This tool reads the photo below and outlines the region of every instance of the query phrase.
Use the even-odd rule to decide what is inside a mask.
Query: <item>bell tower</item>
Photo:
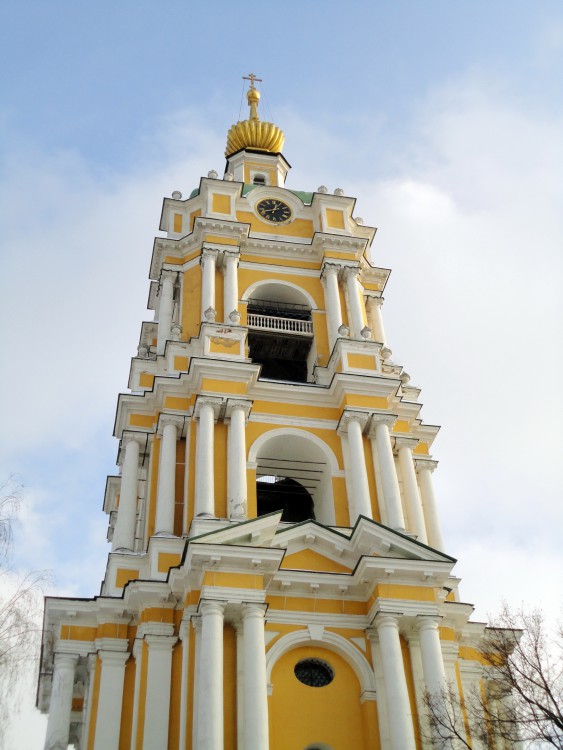
[[[439,428],[422,420],[419,392],[401,365],[393,362],[382,319],[383,295],[390,271],[372,264],[375,230],[355,215],[355,199],[322,186],[311,193],[284,187],[290,166],[282,154],[284,136],[280,128],[259,118],[258,78],[249,75],[249,117],[228,130],[224,176],[211,171],[185,199],[178,190],[165,200],[150,267],[149,305],[155,320],[142,323],[137,355],[132,360],[127,393],[119,395],[115,425],[120,473],[108,477],[104,501],[111,547],[100,594],[91,599],[47,598],[38,706],[49,714],[46,748],[66,747],[69,741],[82,750],[410,750],[420,749],[425,692],[437,693],[449,682],[461,698],[485,679],[477,650],[486,626],[470,621],[472,606],[461,601],[451,551],[443,541],[431,476],[437,465],[431,448]]]

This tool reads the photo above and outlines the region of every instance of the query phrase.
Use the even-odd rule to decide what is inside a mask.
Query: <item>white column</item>
[[[140,689],[142,669],[143,649],[144,642],[141,638],[137,637],[134,642],[132,651],[135,662],[135,677],[133,703],[133,710],[131,734],[131,741],[130,750],[137,750],[137,742],[138,722]]]
[[[199,675],[199,686],[197,746],[198,750],[223,750],[223,620],[224,604],[220,602],[203,600],[200,606],[202,622]]]
[[[405,529],[405,523],[402,508],[400,492],[390,438],[389,427],[396,420],[396,416],[374,414],[371,419],[370,430],[370,438],[374,439],[378,460],[386,514],[388,526],[402,533]]]
[[[80,748],[84,748],[84,750],[89,750],[87,740],[89,733],[92,702],[91,698],[93,690],[97,660],[97,654],[90,653],[87,658],[86,677],[86,683],[84,695],[83,722],[81,733],[81,741]]]
[[[381,311],[381,309],[383,302],[383,298],[370,295],[366,299],[366,314],[368,322],[368,326],[372,332],[372,339],[385,345],[386,343],[386,338]]]
[[[162,635],[146,634],[145,639],[148,645],[148,661],[143,742],[143,747],[150,748],[168,748],[168,743],[171,680],[172,648],[177,639],[171,635]]]
[[[223,317],[225,322],[231,322],[229,317],[233,312],[238,313],[238,271],[239,253],[230,252],[226,251],[223,256],[224,270],[224,313]]]
[[[101,660],[101,672],[96,723],[94,750],[118,750],[121,724],[121,718],[125,668],[130,653],[124,650],[99,650],[98,654]],[[122,646],[127,649],[127,642],[122,642]]]
[[[347,429],[350,466],[350,477],[353,496],[352,503],[349,503],[349,507],[354,509],[355,518],[350,517],[350,524],[354,523],[359,515],[369,518],[373,518],[367,473],[362,432],[368,418],[367,413],[363,412],[345,411],[341,419],[340,430]]]
[[[202,276],[201,318],[202,322],[206,320],[206,311],[210,308],[215,309],[215,282],[216,262],[218,251],[213,249],[204,248],[201,254]]]
[[[155,533],[173,535],[174,531],[175,491],[176,459],[176,447],[178,435],[178,431],[182,429],[183,421],[182,417],[162,413],[159,418],[158,432],[161,436],[160,455],[158,477],[157,502],[155,526]]]
[[[198,421],[196,452],[195,503],[195,516],[214,517],[215,513],[214,480],[214,427],[223,399],[211,397],[198,397],[193,415]]]
[[[339,337],[339,329],[342,324],[342,313],[340,299],[338,279],[338,274],[341,267],[339,265],[325,262],[322,269],[322,277],[325,281],[326,297],[326,304],[328,319],[328,327],[329,341],[331,348]]]
[[[363,298],[360,293],[359,283],[357,278],[360,272],[360,268],[348,268],[346,271],[346,281],[347,285],[350,317],[350,325],[353,338],[361,339],[361,332],[365,325],[364,321],[363,306]]]
[[[414,441],[408,438],[404,439],[398,438],[397,441],[399,462],[408,517],[411,525],[410,531],[417,536],[417,540],[425,544],[427,543],[427,536],[420,495],[417,481],[415,468],[412,451]]]
[[[56,653],[54,657],[54,668],[45,746],[45,750],[52,750],[67,749],[69,738],[75,668],[79,658],[77,654]]]
[[[186,615],[186,609],[183,616],[187,619],[182,619],[179,629],[179,635],[182,645],[181,679],[180,692],[180,715],[179,738],[179,748],[183,749],[186,748],[187,738],[186,726],[187,718],[187,708],[189,696],[189,659],[190,645],[191,623],[190,617]]]
[[[440,619],[436,617],[426,616],[419,617],[418,626],[423,672],[427,691],[431,695],[440,694],[445,688],[447,684],[438,628]]]
[[[242,608],[244,647],[244,673],[245,677],[244,686],[243,712],[244,720],[244,742],[243,747],[247,750],[268,750],[268,716],[267,683],[264,630],[264,621],[265,609],[263,604],[245,604]]]
[[[138,489],[138,465],[141,436],[129,434],[123,435],[122,442],[124,453],[121,476],[120,497],[119,504],[112,542],[112,551],[123,549],[133,551],[134,545]]]
[[[194,654],[194,687],[192,725],[192,746],[194,750],[198,749],[198,738],[199,708],[199,694],[201,654],[201,615],[192,616],[192,621],[194,632],[195,643]]]
[[[245,431],[247,418],[251,408],[251,401],[230,399],[227,401],[226,418],[229,422],[228,433],[227,478],[228,510],[229,518],[237,520],[245,520],[247,515],[247,463]]]
[[[162,270],[161,275],[160,298],[158,320],[157,345],[157,354],[164,354],[166,341],[170,339],[171,333],[174,299],[173,301],[174,285],[177,276],[177,272],[168,270]]]
[[[428,544],[434,548],[443,551],[445,550],[442,534],[431,474],[438,464],[434,461],[416,459],[416,468],[418,472],[418,478],[423,510],[425,519],[428,539]]]
[[[407,686],[399,633],[398,615],[381,613],[377,616],[375,622],[379,639],[387,706],[390,741],[390,750],[415,750],[415,743],[412,716]]]
[[[240,620],[235,622],[236,636],[236,662],[237,666],[236,675],[237,682],[236,684],[237,706],[237,748],[244,748],[244,676],[245,672],[244,655],[244,639],[243,622]]]

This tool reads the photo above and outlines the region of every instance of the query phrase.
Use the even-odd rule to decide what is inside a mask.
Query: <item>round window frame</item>
[[[335,675],[333,667],[326,661],[322,659],[312,657],[308,657],[297,662],[294,667],[294,675],[299,682],[307,687],[320,688],[326,687],[333,682]],[[305,681],[298,673],[299,666],[305,666],[312,671],[315,667],[319,670],[318,675],[323,674],[325,680],[321,684],[317,684],[313,681]]]

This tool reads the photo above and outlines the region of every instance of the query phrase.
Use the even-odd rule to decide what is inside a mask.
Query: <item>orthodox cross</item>
[[[263,79],[258,78],[255,74],[249,72],[248,76],[243,76],[243,80],[249,80],[250,82],[250,86],[251,88],[255,88],[254,83],[255,81],[262,82]]]

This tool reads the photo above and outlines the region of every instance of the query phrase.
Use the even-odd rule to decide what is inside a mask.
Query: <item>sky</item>
[[[286,187],[311,191],[323,184],[357,197],[356,215],[378,228],[372,262],[394,270],[385,292],[384,321],[394,361],[404,366],[421,393],[423,421],[443,426],[432,451],[441,464],[434,476],[448,553],[457,558],[462,597],[476,605],[475,619],[486,620],[502,603],[541,605],[551,617],[560,613],[563,552],[560,540],[563,519],[561,477],[563,390],[556,380],[562,368],[563,148],[563,5],[558,1],[447,2],[410,0],[358,2],[213,3],[97,2],[33,1],[0,6],[0,57],[4,80],[0,100],[0,299],[5,358],[0,374],[4,426],[0,436],[0,477],[15,476],[24,486],[24,502],[15,538],[13,568],[50,571],[47,593],[74,596],[96,595],[105,569],[107,519],[101,511],[106,475],[116,473],[117,442],[112,435],[117,394],[126,390],[130,359],[135,354],[142,320],[147,320],[148,270],[163,198],[178,189],[186,196],[212,168],[223,174],[226,130],[245,113],[242,76],[252,71],[262,78],[261,115],[285,129],[284,153],[292,166]],[[32,686],[13,729],[10,747],[33,750],[42,746],[43,720],[32,713]]]

